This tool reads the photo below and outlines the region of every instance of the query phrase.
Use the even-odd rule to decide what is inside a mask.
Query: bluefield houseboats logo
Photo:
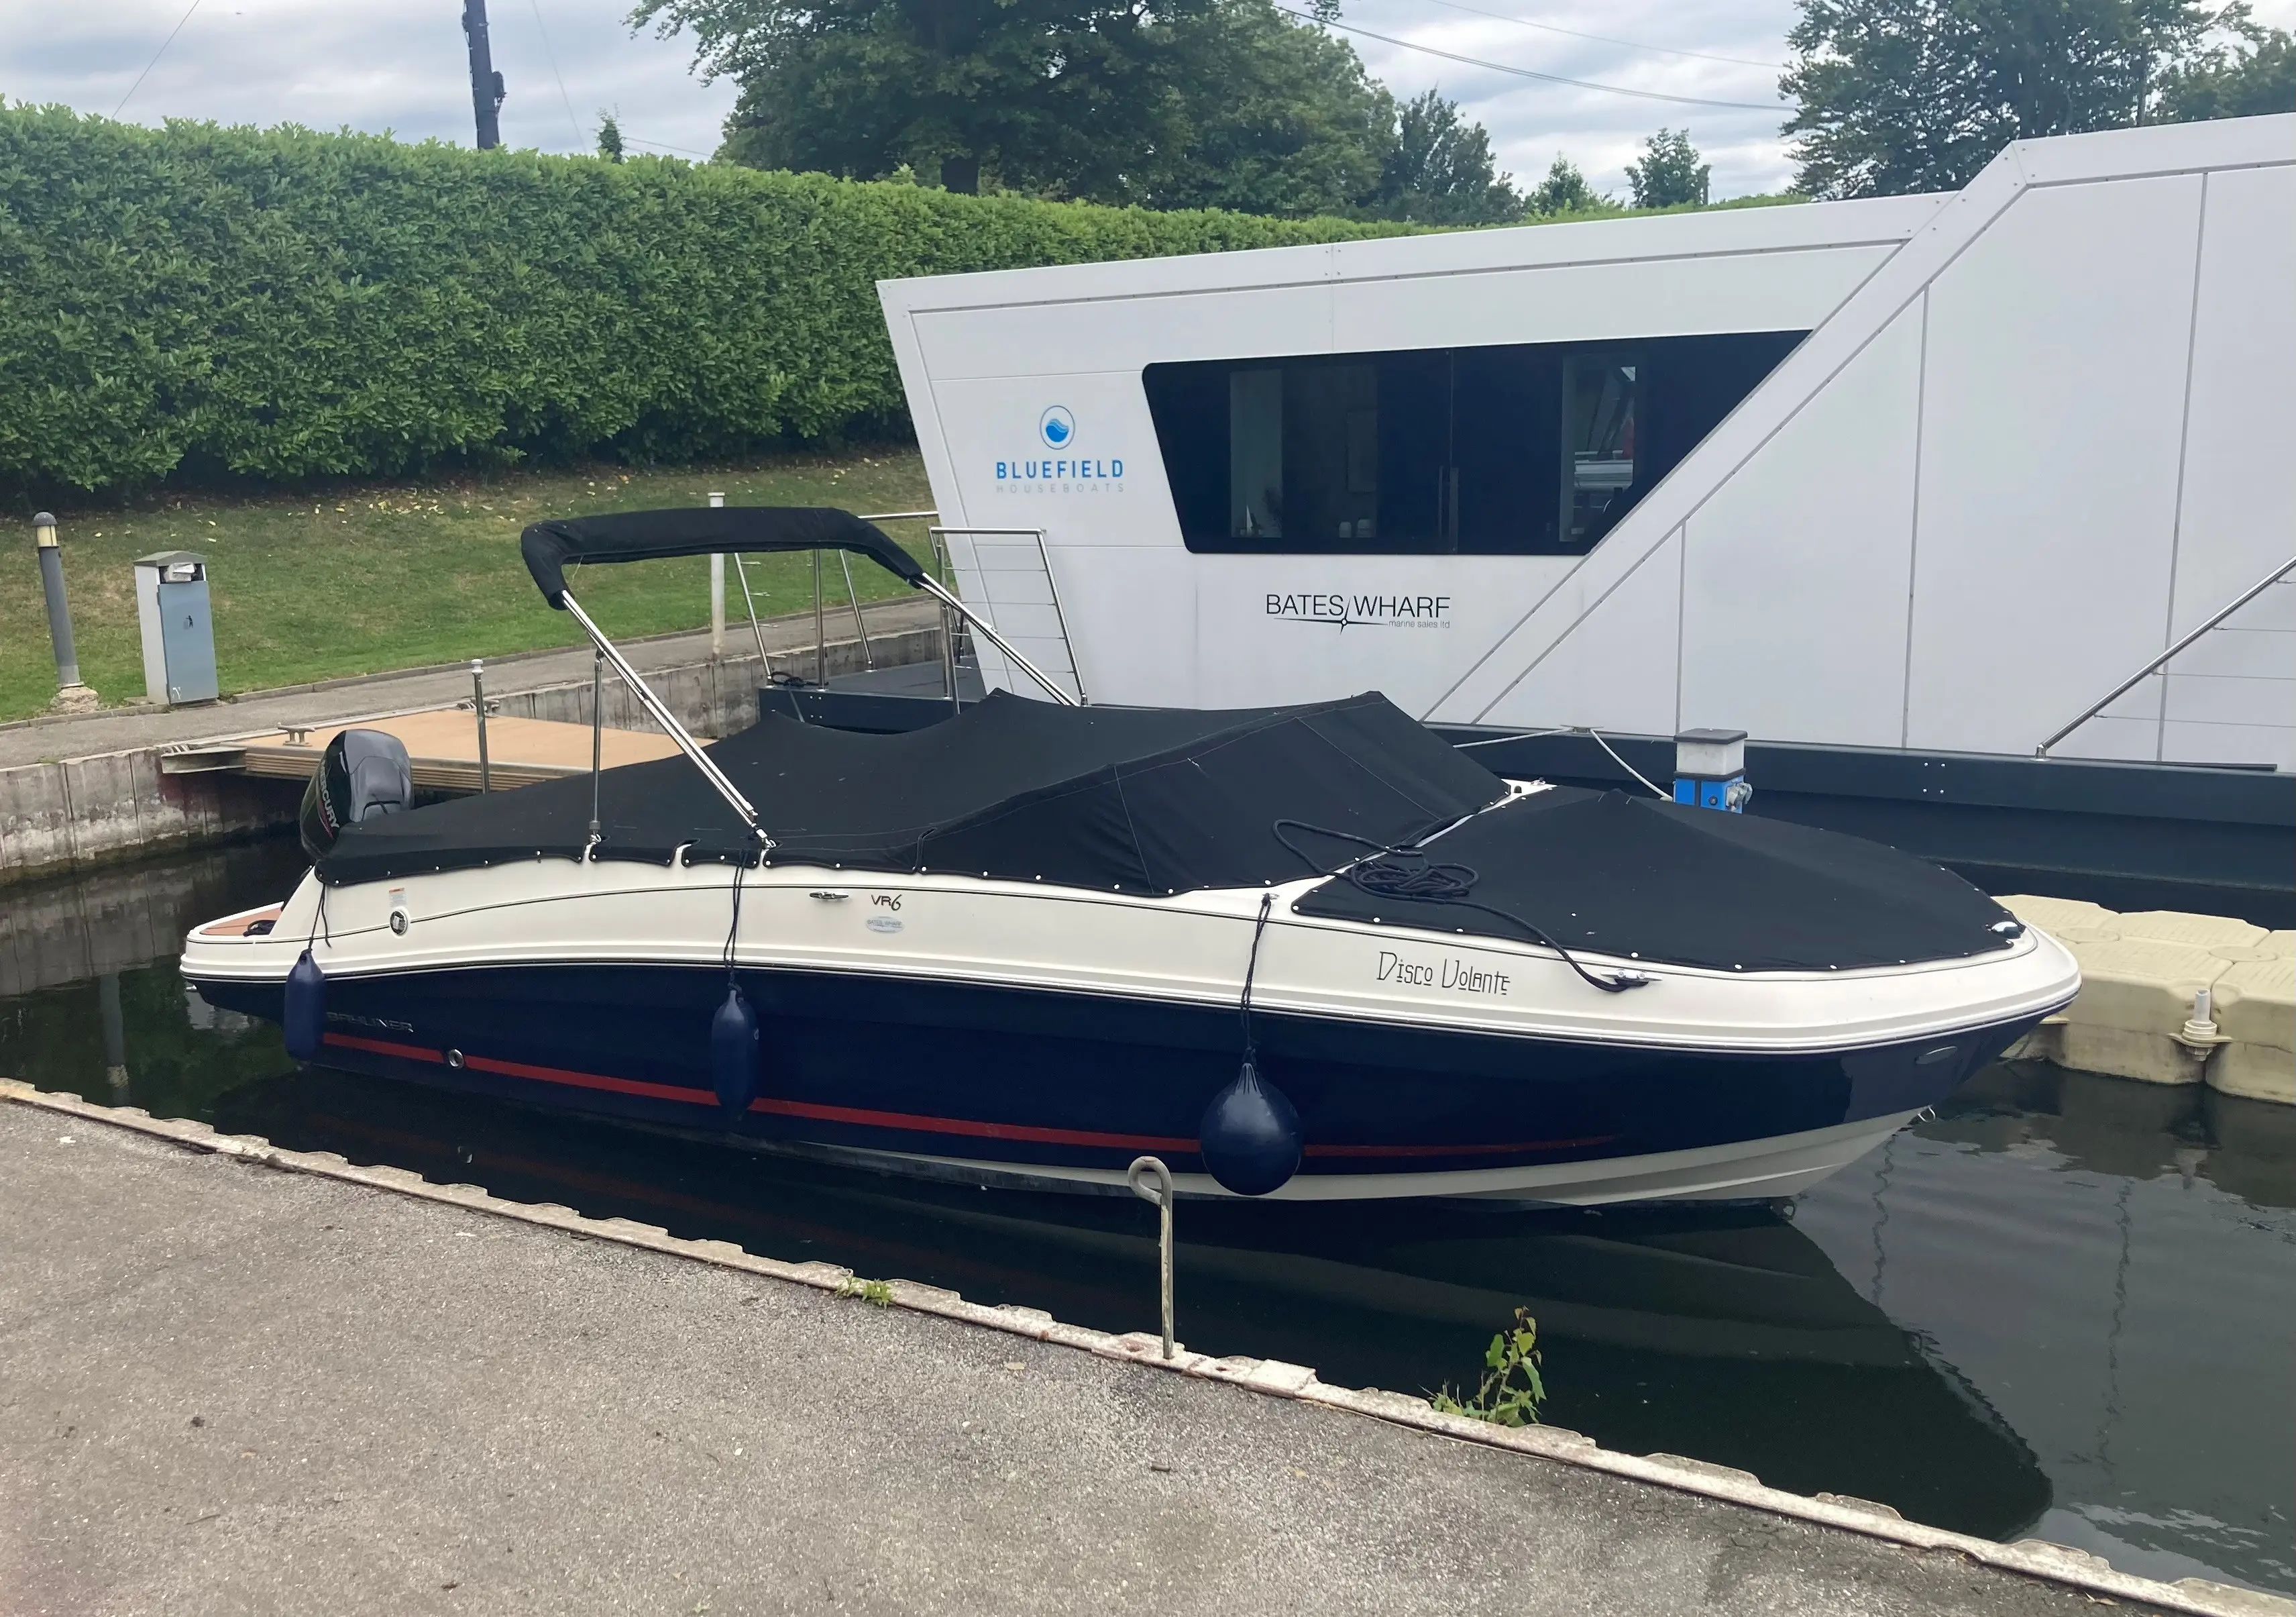
[[[1286,593],[1269,591],[1265,595],[1265,616],[1273,620],[1321,625],[1343,629],[1352,627],[1449,628],[1453,600],[1448,595],[1427,595],[1359,593]]]
[[[1080,431],[1072,412],[1064,405],[1047,406],[1037,420],[1036,432],[1046,452],[994,462],[995,480],[1001,489],[1025,494],[1122,493],[1126,463],[1121,457],[1082,456],[1074,453]]]

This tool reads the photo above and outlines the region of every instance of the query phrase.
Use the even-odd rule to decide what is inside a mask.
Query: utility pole
[[[500,145],[498,111],[507,94],[502,75],[492,67],[485,0],[464,0],[462,25],[466,34],[478,149],[495,149]]]

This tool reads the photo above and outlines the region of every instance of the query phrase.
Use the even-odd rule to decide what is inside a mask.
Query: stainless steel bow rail
[[[2144,666],[2037,747],[2036,757],[2047,757],[2050,750],[2145,678],[2162,670],[2165,664],[2296,569],[2296,557],[2281,564]]]

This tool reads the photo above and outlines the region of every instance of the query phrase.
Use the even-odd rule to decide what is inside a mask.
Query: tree
[[[742,93],[727,126],[724,156],[751,166],[882,178],[904,164],[955,191],[988,185],[1035,194],[1161,207],[1215,205],[1278,213],[1323,212],[1360,200],[1374,187],[1392,125],[1392,105],[1345,43],[1283,14],[1268,0],[642,0],[631,21],[693,31],[704,76],[734,76]]]
[[[1558,152],[1547,174],[1528,199],[1529,209],[1542,217],[1596,211],[1611,206],[1609,199],[1595,191],[1578,168],[1565,156]]]
[[[2211,31],[2241,28],[2247,12],[2238,4],[2214,14],[2192,0],[1800,0],[1800,17],[1788,39],[1798,58],[1781,80],[1781,91],[1799,106],[1783,132],[1796,137],[1797,189],[1823,198],[1958,189],[2011,141],[2147,122],[2166,92],[2207,56]],[[2210,94],[2195,79],[2187,93],[2197,100]]]
[[[619,163],[625,160],[624,140],[616,118],[611,111],[601,111],[601,121],[596,138],[598,155],[611,162]]]
[[[1157,208],[1216,207],[1283,217],[1346,212],[1374,193],[1393,135],[1396,111],[1390,95],[1367,76],[1351,46],[1322,29],[1293,22],[1265,0],[1223,0],[1177,26],[1171,100],[1177,110],[1166,135],[1120,186],[1064,193],[1098,201],[1133,201]]]
[[[1395,141],[1387,153],[1373,211],[1385,218],[1428,223],[1458,225],[1506,222],[1521,218],[1527,203],[1512,185],[1512,176],[1496,172],[1487,130],[1481,125],[1463,120],[1456,105],[1431,88],[1398,109]]]
[[[1647,141],[1642,160],[1627,164],[1626,172],[1636,209],[1658,209],[1685,205],[1703,206],[1709,201],[1710,166],[1701,162],[1685,130],[1674,131],[1662,128]]]
[[[2296,36],[2286,30],[2258,28],[2243,16],[2228,29],[2233,37],[2178,65],[2162,77],[2158,113],[2164,121],[2189,121],[2296,111]]]

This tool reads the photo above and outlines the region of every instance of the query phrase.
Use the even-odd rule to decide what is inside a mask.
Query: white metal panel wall
[[[1829,743],[1891,746],[1901,744],[1915,469],[1918,430],[1923,308],[1918,302],[1899,316],[1829,384],[1822,406],[1802,411],[1759,449],[1687,522],[1680,708],[1685,726],[1759,727],[1761,735]]]
[[[1674,722],[1740,725],[1765,738],[2023,753],[2287,554],[2296,508],[2287,396],[2296,361],[2296,117],[2067,137],[2013,147],[1958,196],[1466,234],[886,283],[887,316],[944,520],[1046,528],[1085,678],[1099,700],[1220,704],[1316,697],[1376,685],[1439,718],[1660,730]],[[1137,373],[1152,361],[1808,325],[1817,332],[1587,559],[1198,555],[1182,547]],[[2059,748],[2090,755],[2289,760],[2296,694],[2296,609],[2276,592]],[[1267,591],[1440,592],[1456,604],[1439,632],[1332,633],[1266,621]],[[1125,488],[1021,488],[990,475],[995,458],[1044,453],[1029,435],[1048,403],[1078,410],[1078,454],[1123,453]]]
[[[2276,168],[2232,170],[2206,176],[2171,603],[2162,645],[2172,643],[2296,553],[2296,163]],[[2169,663],[2159,756],[2176,760],[2254,759],[2296,766],[2296,586],[2285,583]]]
[[[1913,629],[1905,739],[1914,748],[2023,752],[2127,675],[2135,647],[2161,649],[2202,181],[2195,175],[2029,190],[1930,287],[1923,447],[1916,497]],[[2094,755],[2148,757],[2146,737],[2112,735]]]
[[[1747,253],[1718,258],[1551,267],[1444,276],[1434,286],[1423,277],[1341,283],[1331,291],[1336,352],[1506,343],[1538,343],[1668,337],[1716,332],[1802,330],[1822,322],[1895,248],[1866,246]]]
[[[1586,608],[1578,628],[1532,664],[1490,707],[1488,723],[1528,726],[1569,725],[1644,734],[1668,734],[1679,727],[1677,654],[1681,629],[1682,537],[1679,529],[1653,548],[1628,575]]]

